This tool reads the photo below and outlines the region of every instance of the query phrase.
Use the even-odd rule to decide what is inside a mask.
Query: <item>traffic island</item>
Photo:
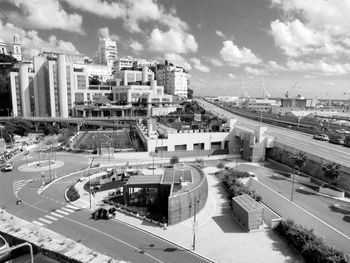
[[[13,238],[19,243],[28,242],[32,244],[35,252],[40,252],[52,258],[63,262],[86,263],[126,263],[126,261],[116,260],[108,256],[99,253],[88,248],[83,245],[76,242],[61,235],[14,216],[8,213],[4,210],[0,208],[0,233]]]

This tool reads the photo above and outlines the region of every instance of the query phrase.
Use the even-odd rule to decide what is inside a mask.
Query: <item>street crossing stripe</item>
[[[69,213],[63,211],[56,209],[58,210],[54,210],[57,212],[65,215],[69,215]]]
[[[64,216],[60,214],[54,213],[56,212],[51,212],[50,214],[60,218],[63,218]]]
[[[33,223],[40,226],[44,226],[45,225],[39,222],[34,220],[34,221],[31,222]]]
[[[68,209],[68,208],[63,207],[60,209],[64,209],[63,210],[68,212],[71,213],[75,211],[75,210]]]
[[[80,210],[80,208],[70,205],[66,205],[66,207],[71,208],[69,209]]]
[[[53,217],[49,215],[45,215],[45,217],[54,221],[58,220],[58,218]]]
[[[37,219],[45,223],[49,224],[53,223],[52,222],[43,218],[41,218]]]

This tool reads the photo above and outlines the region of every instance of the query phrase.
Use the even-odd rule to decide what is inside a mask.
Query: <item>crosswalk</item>
[[[22,180],[14,181],[13,184],[13,191],[17,197],[18,192],[28,183],[32,181],[32,179],[28,180]]]
[[[60,219],[61,219],[76,211],[80,210],[80,208],[79,208],[69,204],[64,207],[59,208],[61,209],[56,209],[50,213],[31,222],[35,224],[41,226],[49,225]]]

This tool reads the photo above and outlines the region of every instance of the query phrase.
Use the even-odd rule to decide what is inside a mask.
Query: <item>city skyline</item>
[[[347,15],[350,11],[350,1],[335,0],[331,1],[322,0],[312,1],[290,0],[239,1],[235,0],[210,1],[192,0],[190,4],[186,1],[123,0],[110,2],[94,0],[39,0],[35,1],[17,0],[1,0],[2,4],[0,19],[0,39],[8,44],[12,44],[12,34],[19,34],[25,55],[35,55],[41,50],[53,50],[71,52],[79,52],[92,58],[96,52],[99,35],[108,36],[117,42],[119,56],[132,56],[161,61],[166,59],[189,70],[192,77],[190,88],[194,89],[196,95],[241,95],[243,85],[250,96],[261,96],[264,83],[271,97],[283,97],[288,90],[293,97],[299,94],[312,98],[322,98],[343,99],[350,95],[344,95],[349,89],[350,66],[349,59],[350,50],[349,19]]]

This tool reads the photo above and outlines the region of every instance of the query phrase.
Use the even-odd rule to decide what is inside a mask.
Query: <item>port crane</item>
[[[297,80],[292,87],[293,88],[291,88],[285,93],[285,97],[288,98],[289,96],[289,92],[293,90],[296,86],[297,86],[298,82]]]

